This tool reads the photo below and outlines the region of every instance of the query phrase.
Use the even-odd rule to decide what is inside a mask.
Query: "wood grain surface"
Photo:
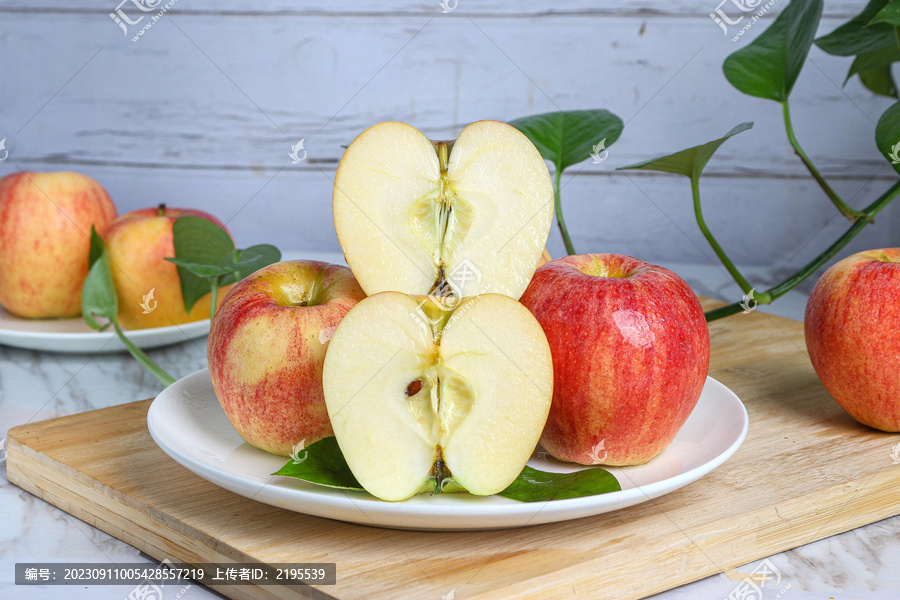
[[[131,403],[17,427],[9,431],[7,476],[11,482],[157,558],[189,562],[336,562],[338,585],[315,588],[227,586],[216,589],[231,598],[440,598],[452,589],[459,599],[538,598],[639,598],[719,572],[742,578],[731,570],[760,558],[900,513],[900,465],[894,465],[890,454],[897,437],[856,424],[825,392],[807,361],[801,323],[757,312],[712,323],[713,357],[710,375],[732,388],[745,403],[750,416],[750,433],[740,450],[719,469],[685,488],[645,504],[592,518],[505,531],[453,533],[398,531],[359,526],[294,513],[237,496],[199,478],[169,459],[151,440],[145,420],[150,400]]]

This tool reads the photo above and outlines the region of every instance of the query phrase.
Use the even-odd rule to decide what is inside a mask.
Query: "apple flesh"
[[[442,487],[445,477],[472,494],[488,495],[503,491],[519,474],[536,446],[549,409],[554,377],[546,338],[534,318],[521,304],[503,295],[487,294],[450,302],[433,297],[415,297],[395,292],[383,292],[366,298],[349,312],[336,331],[325,361],[323,381],[327,408],[337,440],[353,474],[370,494],[388,501],[402,501],[419,492]]]
[[[106,243],[119,303],[118,318],[121,327],[133,330],[170,326],[210,318],[211,293],[196,301],[189,314],[185,309],[177,266],[164,259],[175,257],[173,229],[175,221],[181,216],[197,216],[208,220],[224,229],[224,224],[211,214],[199,210],[172,208],[161,206],[128,212],[117,219],[103,236]],[[230,286],[220,290],[220,300]],[[152,290],[152,298],[145,299]]]
[[[900,247],[860,252],[846,258],[829,268],[816,283],[807,304],[804,323],[806,344],[813,367],[827,391],[845,411],[862,424],[887,432],[900,432]]]
[[[336,231],[347,262],[367,294],[392,291],[421,295],[446,291],[445,282],[457,298],[491,292],[519,298],[530,280],[547,241],[553,213],[553,190],[548,170],[539,152],[525,135],[509,125],[495,121],[480,121],[465,127],[454,142],[433,142],[412,126],[397,122],[383,122],[362,132],[347,149],[340,162],[334,182],[333,209]]]
[[[558,258],[539,268],[521,300],[539,320],[551,347],[556,384],[551,408],[540,444],[555,458],[568,462],[622,466],[646,463],[671,443],[695,406],[704,385],[709,365],[709,333],[701,306],[689,286],[672,271],[620,254],[589,254]]]
[[[211,324],[208,346],[208,362],[214,390],[227,417],[241,437],[253,446],[275,454],[289,456],[293,448],[303,441],[306,446],[333,434],[323,396],[322,373],[326,350],[338,324],[346,313],[365,296],[348,268],[315,261],[295,260],[279,262],[262,268],[236,284],[222,301]]]
[[[29,318],[75,317],[81,314],[81,292],[88,270],[91,225],[101,233],[116,219],[116,208],[104,188],[92,178],[75,172],[41,173],[23,172],[0,178],[0,304],[12,314]]]

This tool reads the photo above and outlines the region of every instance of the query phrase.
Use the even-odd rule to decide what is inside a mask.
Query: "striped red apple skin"
[[[215,393],[229,421],[245,441],[258,448],[280,455],[290,456],[293,447],[303,441],[306,446],[333,433],[324,398],[322,376],[325,354],[332,336],[343,317],[365,296],[349,268],[317,261],[294,260],[276,263],[261,269],[234,285],[218,308],[211,325],[208,346],[209,370]]]
[[[838,404],[860,423],[888,432],[900,432],[900,247],[859,252],[844,259],[828,269],[814,286],[807,304],[804,322],[806,344],[813,367],[825,388]]]
[[[708,373],[710,353],[709,334],[702,308],[690,287],[676,274],[664,268],[621,254],[589,254],[557,258],[538,269],[521,299],[542,325],[552,352],[555,383],[551,409],[540,443],[556,459],[583,464],[632,465],[647,463],[671,443],[697,403]]]

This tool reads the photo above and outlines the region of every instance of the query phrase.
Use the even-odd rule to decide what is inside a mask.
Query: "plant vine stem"
[[[118,336],[126,346],[130,354],[143,366],[149,371],[165,386],[171,385],[175,380],[126,337],[123,331],[116,320],[112,319],[113,325]]]
[[[863,210],[863,214],[868,218],[856,220],[844,234],[823,252],[789,278],[765,291],[769,298],[763,298],[765,302],[758,300],[760,304],[769,303],[785,294],[807,278],[834,256],[862,231],[880,211],[888,205],[900,192],[900,181],[897,181],[875,201]],[[708,322],[736,314],[744,310],[740,303],[735,303],[706,312],[706,318]]]
[[[702,212],[699,190],[699,177],[694,175],[691,179],[691,186],[693,198],[694,209],[696,220],[701,231],[723,264],[736,282],[745,293],[749,293],[752,287],[729,258],[712,233],[706,224]]]
[[[815,180],[838,209],[849,221],[856,221],[868,217],[864,211],[858,211],[848,206],[827,182],[803,150],[796,138],[793,129],[788,100],[786,98],[782,103],[784,122],[788,139],[795,152],[799,157]]]
[[[558,164],[554,174],[554,199],[555,213],[562,238],[568,255],[572,255],[577,254],[575,250],[569,235],[562,212],[561,199],[561,192],[560,183],[563,170]]]

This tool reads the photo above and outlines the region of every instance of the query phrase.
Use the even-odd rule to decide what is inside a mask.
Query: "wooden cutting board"
[[[568,522],[501,531],[453,533],[412,532],[365,527],[290,512],[241,497],[200,479],[167,457],[151,440],[145,420],[150,401],[137,402],[21,426],[9,431],[7,477],[11,482],[160,560],[167,557],[174,562],[335,562],[338,585],[305,588],[233,586],[215,588],[230,598],[440,599],[453,590],[455,599],[548,598],[639,598],[724,571],[738,581],[750,573],[734,573],[734,567],[900,513],[900,467],[891,459],[892,447],[900,438],[861,426],[841,410],[822,388],[808,361],[801,323],[756,312],[712,323],[713,354],[711,375],[731,388],[745,402],[750,416],[750,433],[740,450],[719,469],[681,490],[626,510]]]

